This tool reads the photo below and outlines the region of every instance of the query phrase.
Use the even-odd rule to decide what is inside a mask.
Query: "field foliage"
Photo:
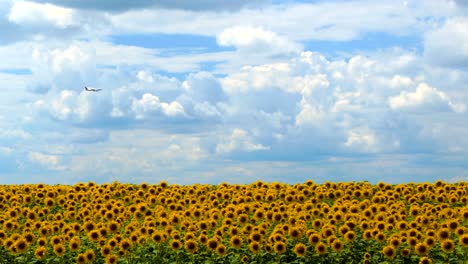
[[[0,263],[265,263],[468,263],[468,184],[464,182],[449,184],[443,182],[393,185],[382,183],[374,185],[367,182],[333,183],[316,184],[312,181],[294,185],[258,182],[244,185],[168,185],[165,181],[158,184],[123,184],[115,182],[111,184],[80,183],[73,186],[63,185],[0,185]]]

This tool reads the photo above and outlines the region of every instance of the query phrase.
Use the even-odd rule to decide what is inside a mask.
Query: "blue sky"
[[[44,0],[4,0],[0,4],[0,183],[7,184],[44,182],[72,184],[85,181],[106,182],[157,182],[164,180],[177,184],[210,183],[247,183],[259,180],[295,183],[311,179],[315,181],[426,182],[440,179],[451,182],[468,181],[468,5],[456,0],[360,1],[279,1],[265,0],[243,1],[206,0],[200,1],[104,1],[97,6],[85,1]],[[98,93],[83,91],[85,86],[103,89]]]

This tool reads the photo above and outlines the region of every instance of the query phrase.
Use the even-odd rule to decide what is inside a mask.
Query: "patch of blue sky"
[[[221,73],[217,72],[217,65],[221,63],[222,62],[216,61],[206,61],[208,62],[204,62],[200,63],[200,71],[210,72],[211,73],[218,78],[223,78],[227,76],[227,74],[225,73]]]
[[[95,67],[98,69],[105,69],[116,70],[117,68],[117,66],[115,65],[111,65],[99,64]]]
[[[318,3],[323,2],[325,1],[317,0],[269,0],[274,4],[283,4],[300,3]],[[344,1],[342,0],[335,0],[336,2],[340,1]]]
[[[32,71],[30,69],[26,68],[12,68],[10,69],[0,69],[0,73],[15,75],[31,75],[32,73]]]
[[[221,62],[215,61],[210,61],[206,62],[203,62],[199,63],[198,68],[197,70],[192,70],[184,72],[176,72],[161,70],[154,71],[154,73],[160,74],[160,75],[171,78],[172,77],[178,79],[179,81],[183,81],[187,78],[190,73],[202,71],[209,72],[213,73],[213,75],[219,78],[225,77],[227,75],[225,74],[215,73],[212,71],[216,70],[216,65]]]
[[[185,80],[188,76],[190,72],[175,72],[162,70],[154,71],[154,73],[156,73],[165,77],[171,78],[175,78],[181,81]]]
[[[141,47],[146,48],[168,50],[159,55],[171,56],[183,53],[187,55],[187,52],[195,54],[200,53],[209,52],[230,51],[234,49],[230,47],[220,47],[217,43],[215,37],[186,34],[125,34],[123,35],[113,35],[110,37],[110,41],[115,44]]]
[[[421,55],[423,51],[423,42],[421,36],[411,35],[406,35],[398,36],[387,33],[379,32],[373,32],[371,33],[366,33],[358,39],[347,41],[330,41],[314,40],[303,42],[304,49],[312,51],[319,52],[329,58],[337,57],[341,57],[345,54],[354,54],[358,52],[377,51],[395,47],[402,48],[408,50],[412,50]]]

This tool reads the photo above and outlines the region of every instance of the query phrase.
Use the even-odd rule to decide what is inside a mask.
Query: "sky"
[[[312,180],[318,183],[360,181],[395,183],[447,181],[468,181],[468,2],[463,0],[345,1],[243,0],[134,0],[87,1],[83,0],[1,0],[0,8],[0,184],[44,183],[51,184],[71,184],[90,181],[97,182],[157,183],[163,180],[173,184],[218,184],[224,182],[239,184],[257,181],[295,183]],[[99,92],[84,92],[84,86],[103,90]]]

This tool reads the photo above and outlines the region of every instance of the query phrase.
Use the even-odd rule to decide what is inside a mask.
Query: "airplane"
[[[85,86],[84,89],[85,87],[85,91],[96,92],[98,92],[102,90],[103,89],[99,89],[89,88]]]

